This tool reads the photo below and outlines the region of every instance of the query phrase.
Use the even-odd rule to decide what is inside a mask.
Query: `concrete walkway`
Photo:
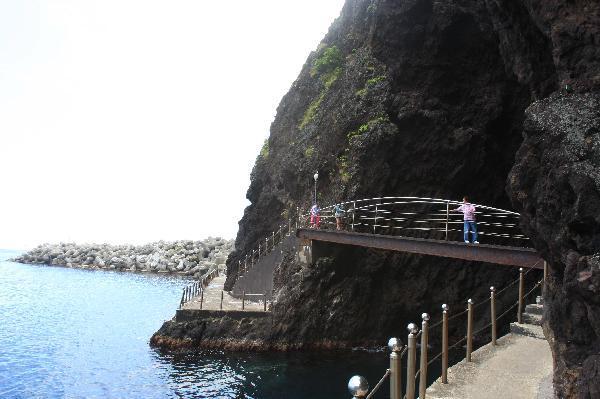
[[[212,279],[207,287],[205,287],[203,299],[202,309],[209,310],[220,310],[221,302],[221,293],[223,292],[223,310],[233,310],[242,311],[242,299],[235,298],[228,293],[223,291],[226,275],[220,275]],[[248,296],[246,299],[244,309],[246,311],[263,311],[264,308],[262,296]],[[201,297],[197,296],[191,301],[186,303],[183,307],[183,309],[200,309],[200,303]]]
[[[498,398],[525,399],[552,399],[552,356],[547,340],[514,334],[509,334],[497,340],[498,346],[494,347],[490,344],[479,349],[472,354],[473,362],[468,363],[464,360],[448,369],[448,384],[442,384],[440,379],[436,380],[427,390],[427,399],[494,399]]]

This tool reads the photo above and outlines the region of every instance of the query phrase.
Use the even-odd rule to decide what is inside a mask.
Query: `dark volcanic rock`
[[[533,104],[527,111],[525,130],[526,139],[517,157],[518,161],[510,174],[509,189],[515,205],[521,210],[523,227],[549,264],[551,272],[546,298],[545,329],[555,355],[555,387],[559,397],[598,398],[600,394],[600,94],[559,94]]]
[[[524,211],[526,230],[553,267],[546,330],[557,338],[553,348],[557,364],[557,389],[562,396],[598,397],[598,374],[597,269],[598,234],[597,163],[598,139],[593,110],[598,100],[589,93],[600,89],[600,1],[519,0],[349,0],[317,50],[311,54],[296,81],[281,102],[268,139],[255,164],[247,196],[251,203],[240,222],[235,251],[229,258],[227,288],[233,287],[239,258],[283,223],[310,207],[314,170],[319,170],[319,202],[323,205],[342,200],[388,195],[403,195],[456,198],[469,193],[475,202],[510,208],[504,185],[522,141],[526,108],[560,89],[578,95],[555,96],[531,107],[525,129],[528,133],[509,187],[514,204]],[[383,342],[391,332],[398,331],[406,320],[416,321],[421,311],[435,311],[441,302],[459,304],[468,296],[483,297],[489,284],[502,285],[514,277],[511,271],[471,265],[460,262],[353,249],[335,251],[313,268],[303,268],[290,258],[283,262],[275,277],[276,298],[271,339],[300,342]]]
[[[240,222],[235,251],[229,258],[227,289],[233,286],[238,259],[283,222],[295,218],[297,206],[304,211],[310,206],[314,171],[319,170],[318,192],[320,204],[330,204],[337,200],[362,198],[380,195],[421,195],[430,197],[457,198],[470,193],[476,202],[508,207],[509,202],[504,190],[505,180],[521,141],[523,111],[534,100],[549,95],[559,84],[552,56],[552,42],[531,18],[525,5],[500,2],[408,0],[349,0],[317,51],[310,55],[299,76],[279,105],[269,138],[254,167],[247,196],[251,203]]]

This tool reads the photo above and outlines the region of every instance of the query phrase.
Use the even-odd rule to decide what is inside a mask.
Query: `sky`
[[[343,0],[264,0],[258,1],[154,0],[0,0],[0,248],[27,249],[44,242],[101,242],[138,244],[157,240],[202,239],[212,235],[234,239],[243,210],[249,203],[245,198],[250,172],[274,117],[277,105],[297,76],[310,51],[314,51],[343,6]]]

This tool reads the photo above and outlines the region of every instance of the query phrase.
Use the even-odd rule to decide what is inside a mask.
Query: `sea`
[[[20,251],[0,250],[0,399],[59,398],[266,398],[316,399],[349,398],[347,384],[350,377],[356,374],[365,376],[372,386],[382,377],[388,367],[388,354],[384,351],[368,351],[358,348],[352,350],[329,352],[254,353],[230,353],[219,351],[170,352],[153,349],[149,345],[149,338],[165,321],[173,316],[180,299],[182,290],[191,280],[182,277],[97,270],[87,270],[41,265],[20,264],[9,261]],[[389,397],[386,385],[375,398]]]

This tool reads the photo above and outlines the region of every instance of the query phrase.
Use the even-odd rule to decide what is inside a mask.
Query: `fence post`
[[[353,204],[352,219],[352,223],[351,228],[353,232],[354,230],[355,221],[356,207],[356,203],[354,200]]]
[[[544,261],[543,266],[543,276],[542,293],[542,297],[545,296],[547,280],[548,272],[548,266],[546,261]]]
[[[402,399],[402,379],[401,352],[403,348],[403,344],[401,340],[396,338],[390,338],[388,342],[388,347],[391,351],[390,356],[390,399]]]
[[[522,323],[523,303],[524,297],[523,299],[524,293],[524,270],[523,268],[519,268],[519,289],[518,308],[518,312],[517,316],[518,322],[520,325]]]
[[[448,235],[449,217],[449,201],[446,201],[446,216],[445,233],[445,240],[448,241]]]
[[[373,229],[373,234],[377,233],[376,232],[377,219],[378,209],[378,204],[376,204],[375,209],[375,213]]]
[[[443,311],[442,334],[442,383],[447,384],[448,382],[447,378],[448,360],[448,315],[449,307],[447,304],[443,304],[442,307]]]
[[[259,241],[258,250],[258,259],[260,258],[261,254],[261,244]]]
[[[408,336],[408,346],[407,369],[407,378],[406,399],[415,399],[415,390],[416,358],[416,343],[418,328],[416,324],[410,323],[408,326],[409,335]]]
[[[202,286],[201,291],[200,307],[201,311],[203,307],[203,297],[204,289]]]
[[[429,314],[423,312],[422,317],[421,346],[420,357],[420,362],[419,389],[419,399],[425,399],[426,395],[427,381],[427,375],[428,346],[428,322],[430,318]]]
[[[492,345],[497,345],[496,341],[497,339],[496,316],[495,295],[495,287],[491,286],[493,287],[490,287],[490,295],[491,317],[491,324],[492,332],[491,330],[492,341]]]
[[[264,303],[264,309],[263,309],[266,313],[267,309],[267,294],[265,291],[263,295]]]
[[[242,310],[245,310],[245,290],[243,291],[242,304]]]
[[[467,332],[466,355],[466,361],[470,362],[472,361],[471,357],[472,351],[473,329],[473,303],[472,299],[468,299],[468,307],[467,328]]]

